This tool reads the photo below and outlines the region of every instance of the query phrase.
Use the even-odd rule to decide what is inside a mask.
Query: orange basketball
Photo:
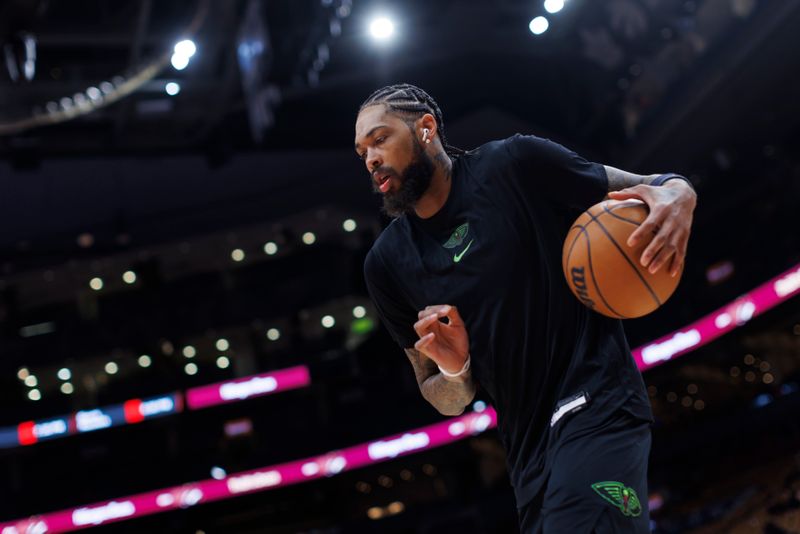
[[[673,277],[669,274],[669,262],[652,275],[640,262],[641,255],[649,243],[643,240],[632,248],[627,245],[628,236],[646,219],[649,212],[647,205],[639,200],[614,201],[606,200],[593,206],[579,216],[570,229],[563,245],[562,264],[568,285],[577,298],[589,308],[608,317],[623,319],[641,317],[657,309],[672,295],[680,280],[680,275]]]

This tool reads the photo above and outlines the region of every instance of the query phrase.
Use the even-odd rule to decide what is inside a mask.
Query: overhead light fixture
[[[370,23],[369,32],[373,38],[379,41],[387,41],[394,35],[395,27],[391,19],[385,16],[375,17]]]
[[[556,13],[560,11],[564,8],[564,4],[565,4],[564,0],[544,0],[544,7],[547,12],[552,14]]]
[[[173,54],[171,58],[171,65],[177,70],[183,70],[188,66],[190,59],[196,52],[196,46],[192,40],[186,39],[175,44]]]
[[[165,84],[165,92],[170,96],[174,96],[180,93],[181,87],[179,83],[175,82],[169,82]]]
[[[535,35],[540,35],[544,33],[548,29],[549,25],[548,19],[542,16],[538,16],[530,21],[529,27],[530,31]]]

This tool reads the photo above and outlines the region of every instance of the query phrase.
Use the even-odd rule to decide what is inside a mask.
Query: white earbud
[[[426,128],[424,129],[423,130],[423,134],[422,138],[423,142],[428,143],[428,145],[431,141],[428,137],[430,130]]]

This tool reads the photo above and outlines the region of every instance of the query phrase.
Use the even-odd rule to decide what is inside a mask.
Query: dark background
[[[800,166],[800,2],[793,0],[568,0],[562,12],[547,14],[538,0],[376,2],[363,0],[85,1],[7,0],[0,4],[0,32],[6,65],[0,76],[0,427],[303,363],[311,367],[312,387],[236,404],[0,452],[0,519],[8,520],[209,477],[212,465],[231,472],[312,456],[444,419],[420,397],[407,360],[380,326],[366,334],[351,331],[353,305],[363,305],[375,321],[360,274],[363,257],[386,221],[352,146],[357,107],[373,90],[387,83],[410,82],[425,88],[440,103],[450,143],[465,148],[519,132],[551,138],[596,161],[644,174],[673,171],[690,177],[700,195],[685,273],[676,295],[657,313],[625,324],[632,347],[657,338],[710,312],[799,262]],[[800,532],[800,392],[800,309],[795,298],[707,346],[645,373],[656,418],[650,468],[653,529],[657,532]],[[490,432],[455,444],[319,481],[98,528],[98,532],[192,532],[515,532],[516,515],[497,434]],[[396,37],[383,45],[371,40],[366,26],[378,11],[395,17]],[[173,44],[188,34],[198,51],[181,72],[168,64]],[[21,73],[25,34],[36,42],[35,75],[28,81]],[[224,422],[244,417],[251,419],[254,432],[243,438],[226,438]],[[23,366],[38,377],[41,399],[33,402],[16,374]],[[370,520],[367,509],[403,501],[403,513]],[[215,339],[227,338],[231,367],[218,369]],[[185,345],[196,346],[198,374],[185,374]],[[537,37],[527,27],[536,15],[547,15],[551,28]],[[74,394],[63,394],[56,372],[70,367]],[[30,337],[24,327],[44,323],[51,332]],[[709,279],[710,269],[722,266],[731,272],[720,281]],[[148,369],[136,364],[141,353],[153,357]],[[262,251],[267,240],[279,245],[275,256]],[[181,84],[176,96],[164,93],[167,82]],[[326,313],[337,320],[329,330],[319,324]],[[126,270],[136,271],[136,284],[121,281]],[[260,50],[249,63],[238,61],[247,50]],[[264,333],[273,326],[282,333],[274,343]],[[108,376],[103,367],[113,360],[120,372]],[[102,291],[88,286],[94,276],[104,279]],[[355,232],[342,229],[345,219],[356,221]],[[312,246],[301,241],[305,232],[316,234]],[[232,250],[242,249],[244,261],[233,261]]]

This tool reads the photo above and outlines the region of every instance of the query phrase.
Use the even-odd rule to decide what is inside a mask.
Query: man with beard
[[[423,397],[444,415],[460,415],[480,385],[493,400],[519,512],[521,530],[526,533],[649,532],[646,477],[652,415],[644,384],[627,345],[621,322],[591,312],[571,295],[561,270],[562,241],[577,214],[606,197],[642,199],[650,208],[650,216],[632,235],[628,245],[650,240],[640,260],[652,272],[668,267],[673,276],[681,271],[697,196],[686,179],[674,174],[638,175],[588,161],[560,145],[534,136],[517,135],[464,152],[446,144],[441,109],[427,93],[411,84],[388,86],[373,93],[360,108],[356,124],[355,150],[369,171],[375,190],[383,195],[384,211],[394,218],[367,254],[364,270],[367,287],[386,328],[408,355]]]

